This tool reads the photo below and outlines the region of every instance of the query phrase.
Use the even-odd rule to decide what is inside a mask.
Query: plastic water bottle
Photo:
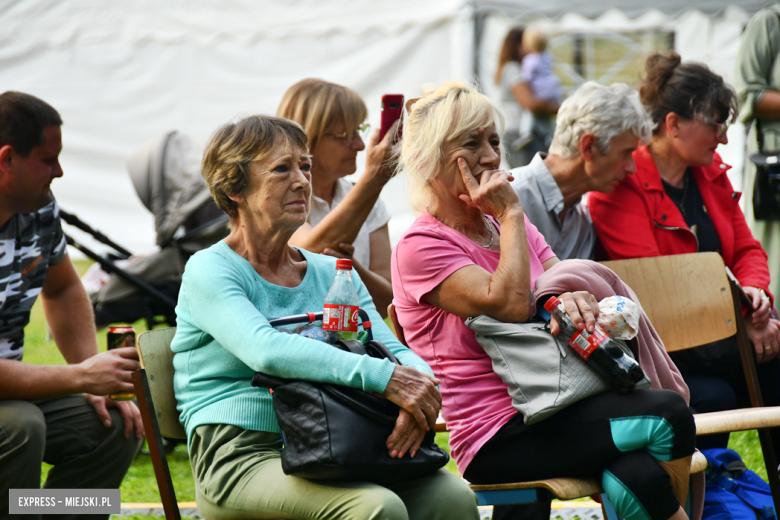
[[[607,379],[615,389],[625,393],[634,389],[637,383],[643,380],[645,375],[638,363],[624,352],[617,343],[606,334],[601,327],[597,324],[594,331],[590,333],[586,330],[579,330],[573,323],[564,306],[557,297],[552,296],[543,307],[555,317],[561,329],[560,336],[566,339],[570,347],[578,354],[595,370]]]
[[[323,330],[336,332],[340,340],[357,340],[358,328],[358,314],[360,301],[351,275],[353,266],[352,260],[346,259],[338,259],[336,265],[337,269],[335,278],[325,298],[323,317]]]

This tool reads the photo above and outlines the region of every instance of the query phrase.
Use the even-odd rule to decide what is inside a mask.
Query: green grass
[[[140,454],[133,463],[121,486],[122,503],[160,502],[160,498],[151,461],[149,456]],[[64,360],[53,342],[46,340],[46,325],[41,304],[39,300],[33,308],[30,323],[25,331],[25,362],[37,364],[64,364]],[[194,485],[185,446],[179,444],[168,457],[168,461],[178,502],[195,501]],[[731,434],[729,447],[740,453],[747,466],[766,480],[767,476],[756,430]],[[439,433],[436,437],[437,444],[449,452],[449,433]],[[98,344],[102,351],[106,348],[106,330],[98,331]],[[83,274],[90,265],[89,261],[76,261],[78,273]],[[146,324],[140,321],[133,324],[137,333],[147,330]],[[133,515],[125,518],[133,518],[139,520],[149,520],[156,517],[145,515]],[[457,475],[455,463],[452,458],[445,468]],[[42,482],[46,477],[50,466],[44,464]]]

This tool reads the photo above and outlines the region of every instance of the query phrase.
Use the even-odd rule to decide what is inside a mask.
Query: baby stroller
[[[216,206],[200,173],[202,152],[193,139],[176,131],[169,131],[135,152],[127,159],[127,167],[137,193],[145,207],[154,214],[157,246],[160,250],[152,254],[136,256],[68,213],[60,212],[64,221],[85,231],[115,251],[105,256],[99,255],[67,236],[68,243],[73,245],[98,263],[82,278],[93,305],[96,324],[99,328],[114,323],[129,323],[144,318],[150,330],[158,322],[175,326],[175,307],[185,263],[192,254],[217,242],[228,234],[228,217]]]

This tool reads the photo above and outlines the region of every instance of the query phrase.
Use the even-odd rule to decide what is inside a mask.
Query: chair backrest
[[[689,254],[602,262],[635,291],[640,303],[665,345],[667,351],[672,352],[695,347],[734,335],[737,330],[734,302],[729,281],[722,258],[718,253],[696,253]]]
[[[167,328],[151,330],[143,333],[138,337],[138,346],[141,365],[145,369],[153,406],[157,420],[160,433],[162,437],[176,439],[186,439],[186,433],[180,422],[174,394],[173,379],[174,372],[173,363],[173,353],[170,348],[171,343],[175,334],[176,328]]]

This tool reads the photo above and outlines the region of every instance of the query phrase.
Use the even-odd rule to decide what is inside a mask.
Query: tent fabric
[[[617,10],[631,18],[635,18],[651,10],[656,10],[673,19],[689,10],[696,10],[709,16],[716,16],[722,14],[729,6],[738,5],[747,12],[754,13],[772,3],[765,0],[741,0],[737,2],[733,0],[657,0],[651,3],[644,0],[612,0],[608,2],[600,1],[591,2],[564,0],[548,0],[542,3],[532,0],[476,0],[477,11],[483,13],[498,12],[510,18],[531,18],[538,17],[557,18],[566,13],[575,13],[588,18],[597,18],[609,10]]]
[[[98,0],[0,0],[0,90],[19,90],[40,97],[56,108],[63,117],[63,176],[51,186],[62,208],[75,214],[135,253],[146,251],[155,245],[156,222],[137,196],[124,162],[129,154],[154,137],[174,127],[204,143],[217,127],[232,119],[251,114],[274,114],[286,88],[305,77],[316,77],[348,86],[361,94],[369,109],[369,124],[378,127],[381,95],[401,92],[407,97],[418,97],[424,84],[437,84],[449,79],[468,81],[474,80],[475,12],[487,14],[480,47],[478,80],[486,93],[493,96],[491,79],[500,42],[510,24],[539,20],[567,31],[586,30],[607,31],[656,26],[676,31],[675,46],[685,59],[695,59],[712,65],[717,72],[730,76],[742,26],[763,3],[756,0],[705,0],[639,4],[638,0],[615,0],[609,3],[517,0],[398,0],[387,4],[370,0],[192,0],[109,2]],[[391,242],[395,242],[415,217],[409,205],[404,174],[399,174],[386,185],[382,196],[393,218],[389,222]],[[74,238],[97,247],[89,238],[73,231]],[[362,170],[365,153],[359,155],[358,175]]]
[[[126,157],[141,144],[173,127],[204,143],[219,126],[238,117],[254,114],[274,114],[287,87],[304,78],[315,77],[345,85],[359,92],[369,108],[369,123],[378,128],[381,96],[386,93],[400,93],[417,98],[423,85],[453,79],[468,80],[471,73],[472,24],[466,1],[438,0],[415,2],[405,0],[382,5],[369,0],[311,0],[282,3],[269,0],[203,0],[160,2],[145,0],[130,2],[23,0],[0,9],[0,89],[25,91],[50,103],[63,115],[63,150],[61,159],[65,176],[51,185],[60,205],[134,252],[144,252],[155,245],[155,222],[138,199],[125,166]],[[397,238],[412,220],[402,175],[393,180],[384,199],[395,218],[391,220],[391,234]],[[90,238],[73,231],[74,237],[100,250]]]
[[[341,33],[356,35],[377,34],[397,34],[413,26],[430,26],[452,17],[468,4],[467,0],[431,0],[424,2],[405,0],[384,3],[371,0],[299,0],[286,2],[243,0],[222,0],[174,1],[139,0],[107,3],[99,0],[43,0],[15,2],[3,9],[4,33],[0,41],[0,48],[8,52],[26,52],[44,46],[72,45],[76,41],[102,42],[120,39],[126,43],[141,44],[147,41],[174,43],[193,41],[204,47],[214,47],[227,40],[240,45],[251,46],[261,39],[283,39],[298,36],[303,30],[310,37],[322,38]],[[35,30],[30,32],[28,23],[35,19]]]
[[[156,243],[161,248],[169,246],[176,232],[190,215],[209,199],[211,195],[201,174],[202,149],[193,138],[175,131],[169,131],[138,149],[127,159],[127,168],[140,199],[146,208],[153,213],[155,221]]]

